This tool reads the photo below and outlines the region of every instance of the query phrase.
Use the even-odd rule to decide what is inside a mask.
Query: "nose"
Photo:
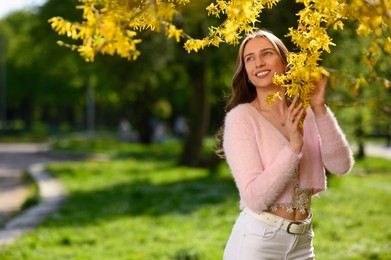
[[[262,56],[260,55],[259,55],[256,60],[256,67],[260,67],[266,64],[265,63],[265,62]]]

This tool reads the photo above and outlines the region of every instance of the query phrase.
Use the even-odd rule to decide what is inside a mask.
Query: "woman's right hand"
[[[300,127],[300,121],[302,120],[304,113],[303,105],[301,102],[300,104],[296,106],[298,100],[298,96],[295,96],[295,97],[292,102],[288,108],[288,112],[286,125],[288,132],[289,139],[292,150],[297,153],[300,153],[303,145],[303,132],[301,128]]]

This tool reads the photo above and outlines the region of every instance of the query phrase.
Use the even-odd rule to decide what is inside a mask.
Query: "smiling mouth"
[[[270,73],[270,70],[266,71],[263,71],[256,74],[257,77],[262,77]]]

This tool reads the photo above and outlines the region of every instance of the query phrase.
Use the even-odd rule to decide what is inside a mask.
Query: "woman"
[[[284,95],[271,105],[266,103],[267,95],[279,92],[283,93],[284,87],[273,84],[273,77],[284,73],[287,68],[286,58],[288,51],[282,42],[270,32],[262,30],[246,37],[240,47],[232,87],[232,95],[227,105],[227,112],[223,132],[222,148],[240,194],[240,207],[242,211],[235,224],[225,249],[224,256],[225,260],[280,259],[314,259],[311,205],[311,197],[326,189],[325,168],[332,173],[341,174],[347,173],[353,165],[352,154],[347,141],[336,120],[324,101],[327,83],[327,76],[318,83],[311,99],[311,107],[304,113],[302,103],[300,105],[296,96],[290,104]],[[303,129],[299,127],[299,123],[306,113]]]

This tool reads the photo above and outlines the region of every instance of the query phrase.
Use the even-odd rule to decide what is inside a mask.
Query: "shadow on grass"
[[[150,160],[157,161],[155,160],[162,161],[172,161],[178,158],[178,152],[174,150],[166,149],[162,149],[161,147],[151,146],[147,152],[144,148],[143,150],[132,149],[132,151],[123,151],[116,153],[112,156],[110,157],[114,160],[120,160],[132,158],[137,160],[140,161],[152,161]]]
[[[84,182],[91,187],[90,191],[84,191],[90,187],[75,188],[68,194],[67,201],[57,213],[48,218],[49,225],[64,226],[80,226],[93,225],[98,222],[112,220],[117,218],[141,216],[158,216],[174,214],[183,215],[191,214],[203,207],[215,206],[230,202],[235,203],[239,200],[235,185],[231,176],[201,170],[177,167],[176,163],[181,147],[177,142],[158,145],[118,144],[112,149],[106,149],[109,161],[93,162],[89,161],[57,167],[48,170],[56,175],[72,180],[71,183]],[[73,187],[81,185],[78,184],[69,184]],[[104,149],[99,147],[99,151]],[[87,148],[79,150],[88,150]]]
[[[115,139],[101,139],[86,140],[74,140],[70,139],[58,140],[52,147],[54,153],[65,155],[69,154],[71,156],[75,155],[82,159],[87,159],[102,154],[112,159],[117,160],[132,158],[143,161],[151,160],[167,160],[178,157],[182,146],[179,140],[175,140],[162,144],[149,144],[149,145],[138,143],[127,143],[119,142]]]
[[[162,184],[153,184],[146,180],[129,183],[123,183],[92,192],[74,192],[68,196],[67,203],[63,206],[55,217],[55,225],[79,225],[81,226],[90,225],[98,222],[125,216],[156,216],[172,214],[190,214],[202,207],[216,205],[230,201],[238,201],[237,191],[232,179],[228,177],[211,177],[207,176],[195,179],[187,180],[181,180],[174,182]]]

